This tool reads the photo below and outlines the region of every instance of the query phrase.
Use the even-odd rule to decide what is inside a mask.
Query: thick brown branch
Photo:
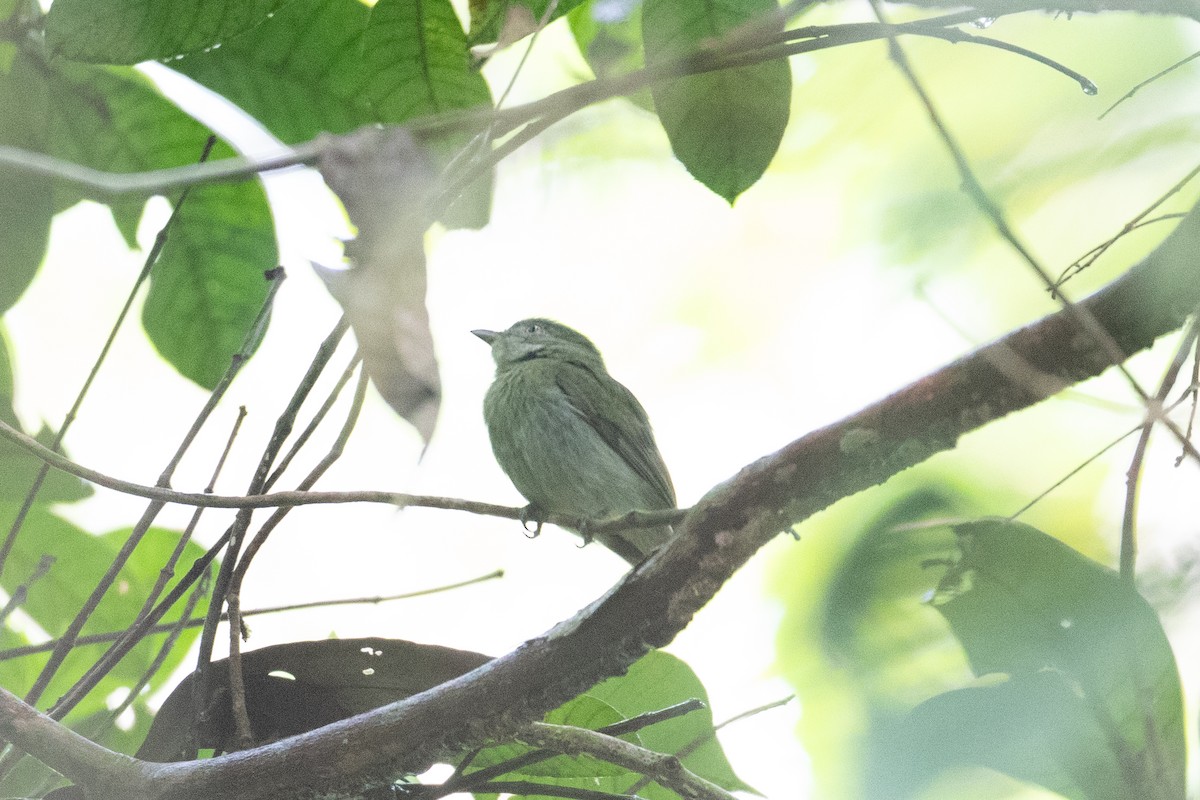
[[[1043,0],[976,0],[971,6],[985,16],[997,16],[1030,11],[1042,11],[1067,14],[1117,12],[1124,11],[1146,14],[1185,16],[1200,20],[1200,3],[1195,0],[1054,0],[1050,3]],[[962,3],[946,0],[891,0],[897,5],[911,5],[926,8],[961,7]]]
[[[449,752],[506,736],[605,677],[623,673],[647,648],[667,644],[738,568],[776,534],[842,498],[882,482],[890,476],[954,445],[960,436],[1008,413],[1033,405],[1059,389],[1100,373],[1109,362],[1103,351],[1068,313],[1060,310],[933,373],[843,421],[813,432],[751,465],[709,493],[681,522],[676,538],[601,599],[546,634],[460,678],[406,700],[297,737],[208,761],[156,766],[157,797],[246,800],[328,791],[419,769]],[[1200,211],[1194,208],[1154,252],[1112,284],[1081,303],[1127,355],[1147,348],[1157,337],[1176,329],[1200,300]],[[61,755],[13,735],[18,744],[53,766]]]

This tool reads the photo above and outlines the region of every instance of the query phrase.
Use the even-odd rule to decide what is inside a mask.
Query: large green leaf
[[[238,352],[270,289],[263,270],[254,268],[276,255],[271,216],[258,182],[237,184],[213,184],[195,188],[180,209],[152,275],[151,286],[141,313],[144,327],[155,348],[184,376],[207,388],[212,388],[229,367],[234,354]]]
[[[654,103],[675,154],[693,176],[730,203],[759,179],[777,151],[790,115],[791,75],[787,61],[777,60],[754,65],[690,76],[653,87]],[[779,9],[775,0],[716,0],[699,4],[690,0],[646,0],[643,10],[643,38],[647,63],[651,65],[696,51],[702,43]]]
[[[371,10],[356,0],[293,0],[263,24],[211,51],[194,53],[170,63],[171,68],[212,89],[247,111],[284,142],[291,144],[310,139],[323,131],[342,133],[366,123],[381,121],[363,92],[373,76],[364,69],[361,56],[361,41]]]
[[[928,602],[948,562],[957,556],[956,538],[948,528],[912,527],[925,520],[978,516],[982,509],[1017,509],[1029,499],[1029,489],[1017,489],[1023,482],[1040,490],[1047,469],[1054,476],[1057,465],[1031,472],[1026,464],[1020,479],[1004,475],[999,466],[1010,455],[1018,460],[1056,431],[1065,449],[1061,426],[1049,428],[1024,418],[994,425],[964,440],[957,450],[892,478],[886,485],[845,500],[803,525],[799,544],[779,549],[772,562],[772,593],[784,610],[777,641],[779,671],[795,687],[804,710],[797,731],[809,756],[818,793],[848,800],[878,796],[864,785],[870,760],[915,706],[932,696],[967,685],[972,679],[971,666],[945,620]],[[1101,532],[1079,508],[1092,506],[1099,478],[1084,474],[1027,513],[1042,520],[1059,520],[1059,533],[1077,547],[1101,555],[1108,551]],[[964,796],[961,786],[950,793],[930,793],[923,800]],[[1053,408],[1044,405],[1045,423],[1053,422]],[[991,792],[998,776],[985,775]]]
[[[1155,612],[1133,587],[1109,569],[1086,558],[1059,541],[1027,525],[1003,521],[987,521],[956,526],[963,556],[943,578],[935,605],[951,625],[977,674],[1008,674],[1011,685],[988,688],[1010,704],[1024,704],[1031,727],[1026,734],[1046,739],[1035,760],[1027,759],[1021,740],[997,735],[989,744],[990,760],[982,762],[1077,798],[1141,797],[1174,800],[1184,797],[1186,756],[1181,689],[1172,650]],[[1056,683],[1048,690],[1043,677],[1049,671]],[[1051,703],[1044,698],[1049,690],[1062,698]],[[995,718],[973,719],[986,728]],[[1096,771],[1099,763],[1111,764],[1109,772]],[[1004,705],[993,698],[986,699],[995,706]]]
[[[171,67],[224,96],[251,114],[283,141],[291,144],[308,140],[323,132],[346,133],[367,123],[401,123],[415,116],[491,103],[489,91],[481,75],[470,67],[462,28],[447,0],[413,0],[409,2],[381,2],[372,10],[356,0],[294,0],[264,24],[213,51],[196,53],[171,62]],[[491,195],[490,173],[473,185],[443,219],[449,225],[478,227],[487,221]],[[462,135],[429,142],[446,162],[468,142]]]
[[[130,64],[216,46],[266,20],[291,0],[124,0],[55,0],[46,19],[46,42],[54,54],[75,60],[95,63]]]
[[[449,0],[380,0],[374,7],[362,39],[363,65],[370,78],[366,88],[367,95],[383,119],[398,121],[437,112],[490,104],[490,91],[481,74],[471,68],[463,29]]]
[[[1051,671],[1027,674],[994,686],[964,688],[940,694],[921,704],[895,730],[890,747],[876,753],[868,773],[867,783],[884,796],[898,798],[914,795],[941,771],[965,765],[986,766],[1027,781],[1040,783],[1058,794],[1074,800],[1115,800],[1150,796],[1124,784],[1119,765],[1107,743],[1103,727],[1066,679]]]

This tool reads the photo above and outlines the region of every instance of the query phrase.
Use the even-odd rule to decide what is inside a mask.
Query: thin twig
[[[304,445],[315,432],[336,401],[345,385],[354,374],[354,370],[361,358],[357,353],[349,365],[343,372],[321,406],[281,460],[264,485],[264,491],[269,490],[278,480]]]
[[[1140,82],[1133,87],[1101,114],[1097,119],[1102,120],[1118,106],[1135,95],[1138,91],[1168,74],[1173,71],[1185,65],[1200,56],[1200,50],[1178,61],[1150,77]]]
[[[0,611],[0,627],[8,617],[25,603],[29,590],[37,581],[46,576],[55,562],[55,558],[47,554],[43,554],[29,576],[13,590],[6,604]]]
[[[1146,451],[1154,423],[1162,418],[1162,407],[1181,370],[1196,339],[1200,321],[1200,308],[1192,316],[1179,343],[1174,356],[1163,377],[1141,430],[1126,476],[1126,494],[1122,522],[1122,532],[1119,562],[1119,572],[1122,579],[1132,585],[1135,579],[1136,540],[1136,515],[1138,488]]]
[[[621,739],[590,730],[538,722],[534,722],[517,732],[516,738],[534,746],[557,751],[567,755],[586,754],[651,778],[656,782],[685,798],[694,798],[706,800],[735,800],[734,796],[724,789],[684,768],[677,757],[652,751]]]
[[[142,623],[153,614],[165,588],[174,574],[174,567],[184,552],[204,509],[197,508],[180,536],[175,548],[161,569],[159,577],[144,601],[142,608],[122,637],[118,638],[110,651],[95,661],[71,689],[52,706],[48,713],[56,719],[61,719],[83,699],[139,642],[149,630]],[[243,407],[233,426],[224,451],[212,473],[208,488],[213,487],[246,413]],[[187,620],[196,602],[190,599],[187,608],[180,616],[182,620]],[[197,597],[194,590],[190,597]]]
[[[557,756],[557,751],[546,749],[537,749],[519,756],[502,761],[469,773],[464,772],[476,753],[465,758],[452,777],[436,788],[435,798],[458,792],[482,793],[484,785],[501,776]],[[649,712],[600,728],[596,732],[611,736],[627,735],[657,724],[703,709],[705,705],[700,700],[692,699],[655,711]]]
[[[1165,202],[1178,193],[1200,173],[1200,165],[1197,165],[1145,209],[1125,224],[1121,230],[1107,240],[1094,247],[1066,268],[1055,282],[1052,292],[1056,292],[1066,281],[1092,264],[1116,242],[1137,228],[1155,221],[1181,218],[1183,214],[1165,214],[1153,220],[1147,220],[1148,216]]]
[[[242,612],[242,617],[347,605],[376,605],[382,603],[415,598],[448,591],[503,577],[505,571],[498,569],[484,575],[451,584],[392,595],[315,601],[254,609]],[[0,662],[51,651],[57,640],[51,640],[44,643],[20,646],[0,651]],[[76,647],[121,640],[126,634],[127,630],[81,635],[76,641]],[[178,623],[154,624],[141,632],[141,636],[169,633]],[[188,618],[182,622],[183,628],[201,627],[205,621],[203,617]],[[225,621],[229,618],[222,613],[221,620]]]

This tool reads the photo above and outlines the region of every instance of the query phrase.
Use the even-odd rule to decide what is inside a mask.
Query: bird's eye
[[[532,323],[527,327],[527,332],[531,334],[539,334],[543,332],[543,326],[537,323]]]

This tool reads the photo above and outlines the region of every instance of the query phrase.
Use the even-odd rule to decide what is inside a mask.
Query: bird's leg
[[[528,533],[533,534],[527,538],[537,538],[541,534],[543,523],[541,517],[543,514],[542,510],[535,505],[531,503],[520,510],[519,519],[524,530]],[[530,521],[535,525],[531,533],[529,526]]]
[[[590,530],[591,525],[591,521],[585,518],[581,520],[576,534],[582,538],[583,544],[579,547],[584,547],[591,543],[594,539],[594,537]]]

